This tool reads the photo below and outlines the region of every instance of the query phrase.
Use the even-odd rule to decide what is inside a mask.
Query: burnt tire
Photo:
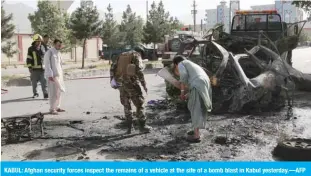
[[[311,139],[295,138],[292,139],[284,140],[278,143],[278,144],[274,150],[272,151],[273,156],[281,160],[288,161],[311,161]]]

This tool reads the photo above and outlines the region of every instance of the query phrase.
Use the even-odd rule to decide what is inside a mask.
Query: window
[[[246,15],[246,30],[249,31],[268,30],[267,29],[267,15],[259,15],[256,14],[252,15]]]
[[[234,17],[233,20],[233,25],[232,30],[238,30],[236,31],[243,30],[245,29],[245,16],[242,16],[238,15]]]
[[[281,19],[279,15],[269,15],[268,18],[268,30],[282,30],[282,26]]]

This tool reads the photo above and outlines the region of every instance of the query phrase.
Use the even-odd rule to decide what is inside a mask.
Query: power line
[[[196,16],[197,12],[196,8],[197,4],[196,4],[195,0],[193,2],[192,8],[193,6],[193,10],[191,10],[191,14],[193,14],[193,19],[194,25],[193,30],[195,33],[196,29]]]

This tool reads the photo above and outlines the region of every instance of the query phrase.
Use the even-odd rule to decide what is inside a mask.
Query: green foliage
[[[298,1],[295,0],[291,3],[297,7],[302,8],[307,11],[310,11],[311,9],[311,1],[310,0]]]
[[[5,10],[4,11],[2,4],[5,2],[3,1],[2,0],[1,9],[1,35],[2,41],[4,41],[11,38],[14,34],[15,27],[11,22],[11,21],[13,17],[13,15],[11,14],[6,15]]]
[[[170,17],[169,12],[166,12],[162,1],[161,0],[157,6],[155,2],[152,3],[150,11],[149,10],[148,20],[145,27],[144,28],[144,43],[158,43],[163,42],[164,38],[164,35],[169,34],[172,28],[170,24],[170,23],[174,21]]]
[[[50,37],[52,42],[55,38],[62,40],[64,44],[66,50],[69,46],[67,38],[68,38],[68,32],[69,32],[66,26],[66,17],[67,15],[62,13],[59,9],[50,2],[46,0],[41,0],[43,1],[38,1],[37,8],[38,6],[38,10],[33,13],[35,14],[29,14],[28,19],[30,20],[32,29],[35,34],[39,34],[43,36],[43,35],[48,34]]]
[[[121,40],[124,44],[125,46],[128,45],[132,46],[132,47],[141,42],[143,33],[143,21],[141,17],[140,16],[136,16],[136,12],[132,12],[130,5],[128,5],[126,11],[123,12],[122,21],[119,27]]]
[[[295,0],[291,3],[297,7],[304,9],[305,12],[309,14],[309,20],[311,17],[311,0],[297,1]]]
[[[304,30],[304,28],[301,32],[300,36],[299,37],[299,42],[303,42],[311,40],[310,39],[308,35]]]
[[[92,37],[97,35],[100,33],[100,29],[102,25],[102,21],[99,18],[99,13],[96,6],[90,6],[86,4],[82,4],[81,7],[77,8],[72,14],[70,18],[70,22],[69,26],[72,32],[72,36],[76,36],[74,37],[79,40],[83,40],[83,45],[82,64],[82,68],[84,68],[85,50],[85,48],[86,40],[91,38]]]
[[[173,17],[170,18],[171,30],[180,30],[184,25],[184,24],[180,22],[177,18],[176,16],[175,18]]]
[[[3,53],[7,56],[9,60],[9,64],[10,64],[10,60],[17,52],[18,54],[18,50],[14,47],[16,44],[16,42],[8,41],[7,41],[5,45],[2,45],[1,49]]]
[[[77,39],[81,40],[88,39],[99,34],[100,33],[100,29],[102,22],[99,18],[99,13],[96,6],[92,6],[82,5],[82,6],[76,9],[72,14],[70,18],[70,25],[69,23],[70,28],[73,32]]]
[[[113,10],[110,4],[109,4],[107,8],[107,13],[105,13],[105,20],[102,27],[101,37],[103,42],[109,46],[109,48],[118,48],[120,44],[120,36],[119,36],[117,23],[114,19],[113,12]]]
[[[180,30],[180,28],[184,25],[175,17],[170,17],[170,16],[169,12],[165,11],[164,5],[162,1],[161,0],[157,6],[155,2],[152,3],[150,11],[149,10],[148,20],[144,28],[144,43],[159,43],[163,42],[164,38],[164,35],[172,34],[174,30]]]
[[[68,31],[67,35],[67,39],[69,44],[70,49],[74,47],[81,46],[83,42],[82,41],[77,39],[74,34],[72,30],[71,28],[70,30],[70,15],[68,13],[64,13],[65,25]]]

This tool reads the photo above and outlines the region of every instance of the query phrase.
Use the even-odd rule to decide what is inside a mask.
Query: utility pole
[[[197,31],[196,30],[196,16],[197,12],[196,8],[196,4],[195,0],[193,2],[193,10],[191,10],[191,12],[193,15],[193,21],[194,23],[193,32]]]

